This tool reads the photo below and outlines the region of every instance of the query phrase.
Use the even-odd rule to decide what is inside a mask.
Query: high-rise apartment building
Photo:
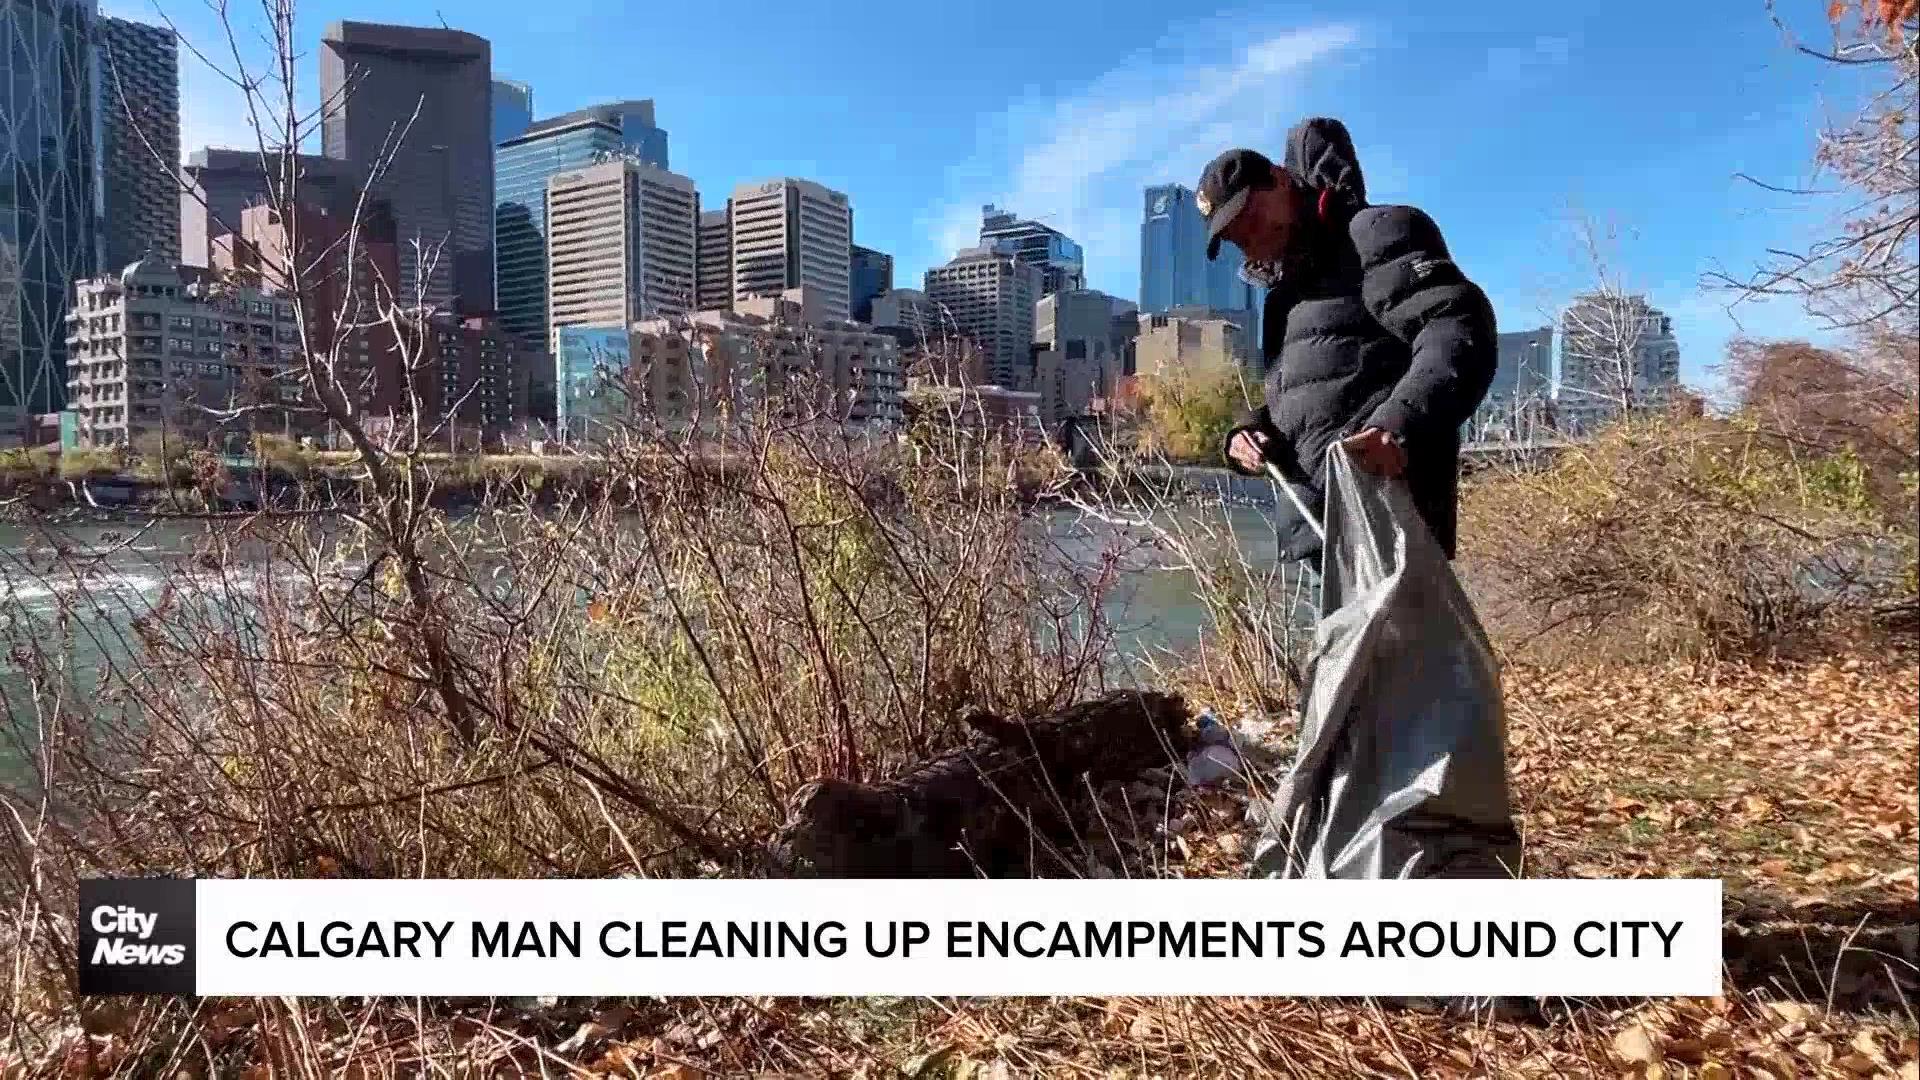
[[[723,311],[732,309],[732,254],[730,207],[717,210],[703,211],[700,217],[697,245],[697,266],[696,309],[703,311]]]
[[[394,309],[396,300],[376,283],[396,276],[398,257],[394,226],[382,203],[361,214],[356,229],[351,213],[339,215],[309,204],[285,215],[266,205],[244,209],[238,234],[221,237],[214,245],[215,264],[230,280],[268,289],[276,295],[294,298],[292,268],[299,266],[305,275],[296,302],[305,309],[307,334],[314,347],[329,352],[343,383],[358,395],[357,405],[381,425],[417,416],[431,442],[445,450],[490,447],[530,415],[535,373],[551,364],[544,353],[485,317],[460,318],[432,311]],[[283,365],[298,358],[297,350],[282,350]],[[309,427],[319,427],[317,411],[309,409]]]
[[[852,241],[852,212],[846,195],[805,179],[786,178],[738,186],[731,196],[733,293],[735,305],[746,298],[779,294],[793,288],[805,287],[815,291],[824,310],[834,319],[848,319],[851,314],[850,274]]]
[[[1036,221],[1019,219],[1015,214],[987,204],[983,209],[979,246],[1012,255],[1021,261],[1039,268],[1042,274],[1042,296],[1063,290],[1085,288],[1084,257],[1081,247],[1062,232]]]
[[[241,210],[235,232],[216,238],[211,246],[213,267],[231,280],[244,282],[295,298],[303,310],[307,343],[330,355],[343,382],[360,395],[356,404],[373,414],[393,414],[411,407],[404,389],[400,342],[386,314],[408,300],[391,292],[402,258],[395,224],[382,203],[361,214],[357,225],[351,213],[337,214],[305,202],[284,213],[270,205],[254,205]]]
[[[548,185],[547,220],[549,228],[549,326],[621,327],[637,320],[688,312],[695,304],[698,197],[691,179],[623,158],[553,176]]]
[[[374,195],[390,201],[405,252],[400,268],[402,292],[444,311],[477,311],[492,307],[494,193],[490,49],[488,40],[462,31],[344,21],[329,25],[321,40],[319,89],[328,109],[322,119],[322,152],[357,167]],[[412,248],[416,242],[438,252],[437,258],[419,258]],[[377,162],[390,153],[386,166],[375,175]]]
[[[893,289],[894,260],[889,254],[855,244],[851,249],[850,278],[850,315],[856,322],[871,323],[873,299]]]
[[[548,353],[508,331],[494,319],[485,317],[453,318],[436,314],[426,321],[408,324],[422,358],[421,405],[435,444],[453,451],[490,448],[532,418],[533,372],[552,366]]]
[[[101,229],[105,266],[123,266],[150,253],[172,261],[180,256],[179,200],[180,120],[178,41],[173,29],[103,16],[97,21],[101,56],[98,92],[102,149],[101,158],[104,218]]]
[[[209,147],[192,152],[183,168],[179,205],[180,261],[191,266],[212,266],[214,242],[223,234],[239,232],[244,209],[269,203],[269,194],[281,184],[279,156],[270,156],[264,164],[259,152]],[[352,213],[360,191],[351,167],[346,163],[324,156],[300,154],[294,158],[294,194],[297,204],[318,207],[338,216]]]
[[[533,122],[533,101],[532,88],[526,83],[495,77],[491,83],[491,138],[496,145],[525,133]]]
[[[301,348],[293,298],[268,286],[221,281],[208,271],[152,255],[114,274],[76,281],[73,318],[69,320],[68,407],[74,411],[80,443],[91,446],[130,445],[149,432],[165,432],[168,437],[202,445],[256,432],[292,435],[303,432],[308,421],[296,368]]]
[[[1559,315],[1559,361],[1553,393],[1556,421],[1574,433],[1583,433],[1620,416],[1623,409],[1665,406],[1679,382],[1679,349],[1670,318],[1640,295],[1590,293],[1575,297]]]
[[[0,0],[0,438],[11,438],[24,427],[24,416],[59,411],[66,397],[67,329],[64,322],[74,281],[95,275],[99,257],[95,207],[96,175],[94,4],[88,0]]]
[[[547,343],[547,230],[545,202],[548,181],[558,173],[584,168],[613,157],[631,158],[659,169],[667,169],[667,133],[656,126],[653,102],[642,100],[597,105],[534,123],[518,136],[503,141],[495,150],[495,306],[502,324],[534,343]]]
[[[1489,397],[1547,397],[1551,391],[1553,376],[1553,329],[1549,326],[1531,330],[1500,333],[1497,338],[1497,364],[1494,378],[1489,388]]]
[[[1016,390],[1025,390],[1034,375],[1031,348],[1034,338],[1036,304],[1042,291],[1042,270],[1011,255],[984,247],[962,250],[948,264],[925,271],[925,294],[951,318],[959,336],[970,340],[982,355],[984,374],[989,383]]]
[[[1234,245],[1223,242],[1218,260],[1206,258],[1207,228],[1190,189],[1177,183],[1146,188],[1141,232],[1140,311],[1149,314],[1166,313],[1177,307],[1200,307],[1249,313],[1244,323],[1251,341],[1259,341],[1259,323],[1264,294],[1239,276],[1244,257]]]

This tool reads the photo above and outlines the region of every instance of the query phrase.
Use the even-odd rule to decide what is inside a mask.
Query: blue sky
[[[319,32],[335,18],[454,26],[492,39],[495,74],[531,83],[542,116],[613,98],[654,97],[675,165],[715,202],[740,181],[804,175],[849,193],[858,242],[894,253],[901,286],[973,239],[984,201],[1060,226],[1087,248],[1091,286],[1136,298],[1141,188],[1164,181],[1192,184],[1206,158],[1232,144],[1280,152],[1283,131],[1304,114],[1341,116],[1354,133],[1375,202],[1414,202],[1437,218],[1461,264],[1492,294],[1503,330],[1542,325],[1556,302],[1595,277],[1573,245],[1568,220],[1584,215],[1612,234],[1609,271],[1674,315],[1688,381],[1706,382],[1730,335],[1801,336],[1813,327],[1791,304],[1741,305],[1698,289],[1703,270],[1750,265],[1769,246],[1793,246],[1819,218],[1733,178],[1737,170],[1787,185],[1807,180],[1814,127],[1858,96],[1847,76],[1792,52],[1760,0],[1678,4],[1623,0],[1435,4],[1404,0],[1222,8],[1122,0],[952,5],[821,3],[626,4],[607,0],[317,1],[300,4],[301,95],[314,96]],[[184,147],[252,144],[234,88],[188,57],[183,70]],[[202,0],[157,0],[157,5],[202,49],[227,47]],[[1800,33],[1821,40],[1823,0],[1779,0]],[[102,0],[103,11],[154,22],[155,0]],[[257,56],[250,24],[241,33],[242,51]]]

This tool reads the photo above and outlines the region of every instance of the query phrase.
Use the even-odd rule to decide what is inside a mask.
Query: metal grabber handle
[[[1262,462],[1267,474],[1284,493],[1292,504],[1323,544],[1327,541],[1324,529],[1320,522],[1308,508],[1292,484],[1285,477],[1276,465],[1270,462]]]

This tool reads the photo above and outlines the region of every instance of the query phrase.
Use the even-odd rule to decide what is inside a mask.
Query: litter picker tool
[[[1324,528],[1318,519],[1308,508],[1290,481],[1288,481],[1277,466],[1271,462],[1264,462],[1264,468],[1268,475],[1285,494],[1292,504],[1323,544],[1327,541]]]

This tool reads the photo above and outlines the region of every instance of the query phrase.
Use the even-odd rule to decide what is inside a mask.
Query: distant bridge
[[[1472,471],[1494,465],[1507,464],[1530,467],[1539,467],[1549,463],[1567,448],[1583,444],[1580,440],[1558,438],[1526,441],[1470,442],[1463,445],[1461,451],[1463,471]]]

